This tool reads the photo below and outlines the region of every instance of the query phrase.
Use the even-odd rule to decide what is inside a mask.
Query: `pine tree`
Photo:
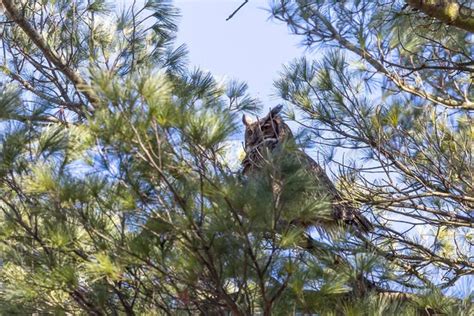
[[[208,72],[187,69],[185,46],[174,48],[177,10],[167,1],[150,0],[141,5],[133,3],[115,15],[116,10],[104,1],[3,1],[4,13],[1,23],[3,58],[0,104],[0,233],[2,266],[0,270],[0,310],[2,314],[176,315],[187,314],[289,314],[299,312],[327,314],[412,314],[416,309],[430,307],[448,313],[469,312],[469,301],[460,303],[433,288],[430,295],[402,301],[356,285],[366,279],[378,287],[387,280],[408,284],[399,269],[400,261],[390,260],[373,249],[388,251],[393,244],[373,242],[373,246],[343,230],[324,234],[290,224],[303,215],[324,217],[329,211],[326,201],[310,199],[313,179],[308,178],[302,166],[289,155],[273,155],[257,179],[247,178],[228,166],[226,141],[238,131],[240,111],[255,113],[261,105],[247,93],[245,84],[234,82],[222,87]],[[452,231],[440,230],[437,253],[446,251]],[[277,193],[274,189],[275,181],[281,185]],[[459,137],[446,126],[452,137]]]
[[[308,58],[298,59],[287,66],[276,86],[281,96],[295,111],[289,111],[290,117],[303,126],[308,143],[316,146],[339,171],[339,186],[348,200],[371,213],[373,221],[378,228],[366,241],[368,248],[389,261],[392,266],[390,274],[379,274],[377,278],[386,280],[384,287],[412,293],[427,291],[454,294],[458,285],[471,282],[474,270],[472,237],[474,220],[472,216],[473,202],[473,148],[474,141],[472,112],[474,108],[472,82],[473,71],[472,37],[473,7],[467,1],[274,1],[270,10],[274,18],[287,24],[291,32],[301,38],[301,42],[310,50],[320,52],[320,58],[313,61]],[[462,296],[472,300],[472,290],[466,290]],[[447,314],[461,314],[461,312],[443,311]],[[441,307],[433,298],[431,304]]]

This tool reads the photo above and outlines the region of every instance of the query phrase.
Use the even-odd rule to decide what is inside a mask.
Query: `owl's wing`
[[[373,226],[368,219],[363,216],[358,209],[351,207],[348,203],[343,201],[341,195],[322,167],[314,160],[310,156],[303,152],[301,152],[303,158],[307,163],[311,173],[314,175],[317,180],[319,185],[327,190],[328,195],[331,197],[333,205],[333,210],[332,214],[334,219],[337,221],[342,221],[347,224],[354,227],[363,232],[368,232],[372,230]]]

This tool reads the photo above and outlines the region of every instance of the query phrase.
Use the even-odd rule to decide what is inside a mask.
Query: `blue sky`
[[[181,11],[182,16],[179,22],[178,44],[184,43],[188,46],[190,65],[208,70],[218,78],[236,79],[247,82],[252,96],[257,97],[263,102],[264,109],[275,106],[280,100],[274,96],[273,81],[278,78],[283,65],[304,54],[304,49],[298,45],[298,37],[290,35],[285,25],[269,19],[270,13],[265,11],[269,6],[266,0],[251,0],[230,20],[226,22],[226,18],[244,1],[240,0],[175,0],[175,4]]]
[[[299,38],[290,34],[285,25],[269,19],[270,13],[266,10],[270,7],[267,0],[250,0],[230,21],[225,20],[244,0],[175,0],[174,4],[181,10],[181,17],[178,24],[177,44],[186,44],[189,51],[188,59],[191,67],[197,67],[210,71],[217,80],[226,80],[235,79],[247,82],[250,94],[262,101],[262,112],[282,102],[276,95],[276,91],[273,87],[274,80],[278,79],[284,65],[304,54],[305,50],[298,44]],[[226,159],[229,166],[237,171],[240,167],[240,159],[243,152],[242,144],[243,136],[239,134],[228,142],[228,152]]]

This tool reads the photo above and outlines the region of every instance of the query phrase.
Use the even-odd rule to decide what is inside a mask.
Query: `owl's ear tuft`
[[[252,120],[245,114],[243,114],[242,119],[242,121],[245,126],[250,126],[248,125],[252,124]]]
[[[279,113],[282,110],[283,106],[284,105],[277,105],[277,106],[270,110],[269,112],[261,121],[265,122],[271,119],[273,120]]]
[[[279,104],[281,105],[278,105],[272,109],[271,110],[270,112],[272,116],[275,116],[276,115],[282,110],[283,106],[284,105]]]

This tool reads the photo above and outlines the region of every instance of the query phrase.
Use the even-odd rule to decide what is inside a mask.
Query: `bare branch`
[[[228,21],[233,18],[236,13],[247,4],[249,0],[245,0],[241,5],[230,14],[228,18],[226,18],[226,21]]]

